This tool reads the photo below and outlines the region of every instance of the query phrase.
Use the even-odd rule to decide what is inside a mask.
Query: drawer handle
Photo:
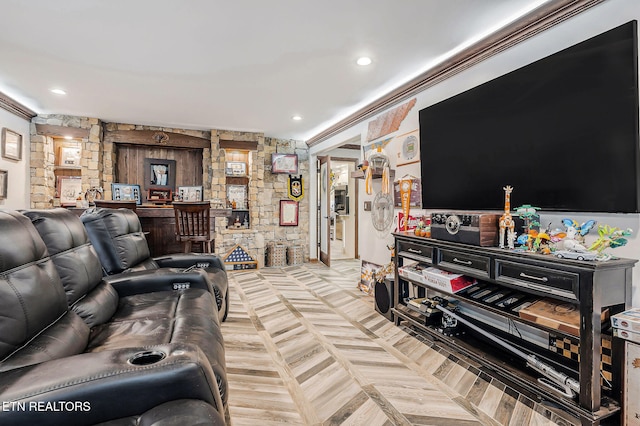
[[[544,282],[545,282],[549,281],[547,277],[538,277],[530,275],[524,273],[520,273],[520,277],[532,279]]]
[[[418,254],[422,254],[422,250],[418,250],[410,248],[408,248],[407,251],[413,253]]]
[[[467,265],[472,265],[472,261],[468,261],[457,259],[459,258],[454,257],[453,260],[454,262]]]

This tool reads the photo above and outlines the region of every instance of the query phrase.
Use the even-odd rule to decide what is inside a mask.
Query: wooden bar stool
[[[203,253],[214,253],[213,245],[214,239],[211,234],[210,223],[210,201],[204,202],[174,202],[173,205],[175,215],[176,229],[176,239],[183,244],[184,252],[188,253],[192,251],[192,244],[195,243],[201,244]]]

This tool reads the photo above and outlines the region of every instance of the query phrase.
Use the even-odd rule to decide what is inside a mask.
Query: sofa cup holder
[[[162,360],[166,357],[165,353],[161,351],[142,351],[144,352],[139,352],[130,357],[128,361],[130,364],[138,366],[144,366],[154,364]]]

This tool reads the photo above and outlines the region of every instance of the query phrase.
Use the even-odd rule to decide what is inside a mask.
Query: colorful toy
[[[565,238],[573,239],[581,243],[584,243],[584,236],[588,234],[590,230],[594,227],[596,221],[590,220],[579,225],[578,222],[572,219],[564,218],[562,221],[566,228],[567,237]]]
[[[608,248],[614,248],[624,246],[628,241],[625,237],[629,236],[633,233],[632,229],[628,228],[624,230],[617,227],[611,227],[607,225],[598,225],[598,233],[599,237],[588,249],[598,253],[598,260],[609,260],[612,256],[602,252]]]
[[[514,249],[515,235],[515,223],[512,216],[510,212],[510,195],[513,189],[511,186],[508,185],[503,188],[505,192],[505,197],[504,214],[500,217],[499,222],[499,247],[504,249],[505,231],[509,232],[506,237],[508,248]]]
[[[597,254],[592,252],[586,251],[560,250],[553,253],[556,257],[561,258],[573,259],[580,260],[597,260]]]
[[[523,227],[526,234],[531,230],[534,229],[538,231],[540,230],[540,223],[539,221],[540,217],[537,211],[541,209],[527,204],[518,207],[514,210],[518,215],[524,222],[524,226]]]

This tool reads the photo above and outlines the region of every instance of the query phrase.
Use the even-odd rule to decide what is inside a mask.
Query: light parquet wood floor
[[[360,261],[333,261],[331,269],[319,264],[230,272],[230,313],[222,328],[225,340],[231,422],[233,426],[285,424],[302,425],[524,425],[571,424],[483,373],[454,354],[449,353],[411,331],[396,326],[375,311],[372,298],[355,288],[360,275]]]

